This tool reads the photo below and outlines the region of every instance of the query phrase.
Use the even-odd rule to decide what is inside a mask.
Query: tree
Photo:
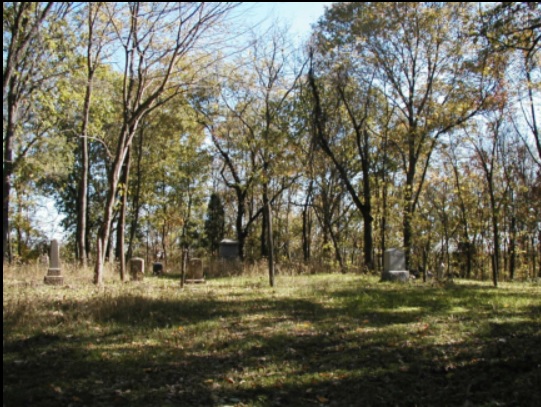
[[[470,119],[483,107],[486,97],[493,85],[489,72],[490,61],[481,53],[473,52],[482,48],[463,33],[472,12],[472,5],[465,3],[360,3],[350,2],[336,4],[327,10],[318,27],[318,43],[329,53],[348,55],[350,61],[360,67],[368,78],[373,78],[372,85],[377,92],[384,96],[393,108],[394,117],[390,124],[395,128],[393,142],[399,151],[404,180],[403,191],[403,242],[408,267],[414,238],[412,219],[417,207],[433,152],[439,138]]]
[[[317,84],[314,72],[313,55],[308,80],[312,91],[314,107],[313,117],[314,123],[314,134],[318,143],[325,154],[330,158],[355,205],[363,217],[364,241],[364,266],[371,271],[375,268],[373,253],[372,183],[371,176],[374,170],[374,141],[368,126],[369,119],[374,119],[374,116],[370,117],[373,96],[370,82],[360,81],[354,84],[347,69],[342,64],[337,71],[331,71],[327,92],[323,91],[325,100],[329,101],[324,106],[321,94],[325,84]],[[354,183],[360,179],[360,193]],[[357,151],[357,157],[352,156],[348,151]],[[345,121],[349,121],[349,125],[344,125]],[[347,116],[346,120],[340,116]],[[334,125],[331,120],[335,121]]]
[[[48,133],[49,128],[44,127],[52,120],[47,120],[34,129],[23,134],[23,124],[37,117],[36,112],[39,102],[36,98],[52,90],[52,81],[68,70],[64,63],[68,55],[66,48],[64,27],[65,17],[71,9],[70,3],[38,2],[4,2],[3,7],[3,41],[4,45],[3,62],[3,108],[4,116],[3,139],[3,258],[6,259],[8,237],[10,228],[9,221],[10,196],[13,183],[13,177],[31,149],[36,148]],[[42,99],[45,104],[50,103],[51,95],[48,95],[49,101]]]
[[[535,145],[537,156],[529,147],[528,137],[525,136],[526,131],[519,130],[526,145],[541,169],[541,138],[539,120],[539,113],[535,108],[541,87],[540,73],[541,27],[541,2],[496,2],[486,7],[479,7],[479,36],[488,40],[489,52],[512,55],[514,62],[511,67],[513,71],[509,79],[514,83],[510,90],[515,89],[517,94],[517,103],[521,105],[522,123],[531,134]]]
[[[141,120],[151,112],[187,90],[190,79],[181,75],[182,71],[186,66],[187,58],[213,29],[236,5],[232,3],[202,3],[129,3],[128,6],[108,3],[106,9],[113,24],[118,43],[124,54],[124,78],[122,104],[123,108],[122,124],[108,179],[109,186],[104,210],[103,223],[97,240],[98,254],[94,274],[94,284],[103,284],[103,266],[105,258],[105,244],[109,239],[114,208],[122,171],[128,152]],[[121,256],[121,268],[125,259]]]
[[[539,51],[541,40],[541,4],[538,2],[495,2],[487,6],[481,5],[479,10],[480,24],[479,33],[490,41],[491,46],[497,51],[508,50],[519,50],[532,55]]]
[[[103,52],[109,41],[110,35],[110,28],[112,21],[106,18],[102,12],[104,4],[99,2],[88,2],[84,8],[83,13],[83,19],[87,18],[84,24],[87,30],[85,39],[86,41],[86,83],[79,144],[80,164],[80,172],[79,177],[77,207],[77,230],[76,234],[77,254],[80,265],[86,266],[88,253],[87,238],[88,187],[89,179],[89,133],[92,96],[94,88],[94,80],[97,70],[102,62]]]
[[[210,197],[208,205],[206,218],[205,221],[205,232],[207,245],[211,253],[214,254],[218,251],[220,241],[225,237],[225,214],[224,207],[218,194],[214,193]]]
[[[292,99],[304,67],[295,66],[294,52],[289,52],[285,33],[277,31],[264,38],[253,41],[251,48],[237,65],[239,69],[227,75],[219,95],[210,96],[198,107],[215,146],[224,162],[221,174],[226,185],[235,192],[237,203],[236,227],[240,258],[244,259],[244,245],[250,229],[256,220],[262,217],[261,252],[268,260],[270,286],[274,286],[274,252],[272,219],[273,213],[272,206],[282,193],[290,187],[298,177],[294,145],[295,141],[291,134],[290,117],[293,105]],[[250,208],[247,201],[255,189],[262,199],[252,199]]]
[[[502,174],[500,170],[502,161],[501,158],[503,154],[502,146],[505,128],[505,101],[503,101],[498,108],[487,117],[486,130],[489,136],[488,141],[483,132],[478,132],[478,138],[472,144],[476,153],[476,158],[484,174],[487,187],[487,192],[490,204],[493,245],[492,265],[493,275],[493,284],[497,288],[501,270],[500,217],[506,193],[505,190],[509,187],[503,183],[503,179],[497,176]],[[503,184],[503,190],[497,186]]]

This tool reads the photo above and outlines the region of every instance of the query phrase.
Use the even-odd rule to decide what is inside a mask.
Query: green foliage
[[[181,246],[198,247],[202,246],[204,203],[207,196],[206,190],[210,169],[210,156],[204,144],[204,137],[201,127],[194,121],[194,113],[182,98],[178,98],[170,102],[164,110],[155,112],[147,117],[141,125],[141,139],[136,141],[133,150],[135,162],[129,190],[130,197],[137,198],[139,206],[146,210],[137,225],[133,225],[139,238],[135,245],[141,248],[151,235],[152,252],[162,251],[169,255],[177,254]]]
[[[538,2],[495,2],[481,10],[481,19],[480,34],[486,36],[495,48],[499,50],[517,49],[534,54],[536,50],[539,51],[541,36],[541,4]]]
[[[48,231],[36,228],[36,208],[43,203],[42,194],[55,200],[70,240],[74,238],[78,213],[77,194],[81,170],[81,130],[88,62],[96,68],[89,120],[90,178],[87,240],[91,251],[104,217],[103,208],[114,172],[120,175],[121,160],[114,160],[131,142],[131,172],[129,182],[113,186],[111,223],[115,225],[122,196],[128,198],[127,231],[131,253],[155,255],[160,251],[175,258],[181,246],[217,248],[224,216],[255,259],[265,252],[263,203],[270,199],[274,219],[273,232],[279,259],[298,261],[303,243],[313,243],[313,261],[363,250],[367,219],[373,218],[375,261],[385,247],[404,247],[412,252],[412,269],[425,262],[429,267],[445,255],[454,272],[458,266],[453,253],[441,254],[444,246],[470,245],[478,250],[470,275],[482,279],[489,270],[494,220],[501,234],[502,258],[510,278],[513,261],[520,277],[538,275],[540,178],[539,97],[539,2],[498,2],[489,4],[408,2],[404,3],[337,2],[330,7],[315,28],[310,45],[315,47],[314,69],[324,117],[315,118],[311,92],[302,76],[305,66],[284,31],[254,39],[234,57],[211,46],[191,49],[192,40],[206,39],[219,27],[217,22],[233,3],[185,3],[177,6],[155,3],[22,3],[3,3],[4,73],[4,167],[5,201],[11,221],[4,234],[11,232],[12,247],[30,255]],[[174,45],[173,18],[188,9],[211,12],[204,30],[182,31],[189,39],[173,58],[164,58],[165,49]],[[328,142],[370,216],[362,217],[314,137],[316,119],[322,120]],[[482,160],[493,159],[493,196],[499,204],[492,208]],[[224,214],[216,205],[217,220],[209,215],[209,184],[221,197]],[[493,144],[491,138],[495,108],[504,113],[501,136]],[[97,18],[92,35],[81,28],[91,8]],[[137,33],[132,32],[130,12],[140,15]],[[352,253],[342,264],[361,266]],[[190,22],[196,24],[198,13],[188,13]],[[89,61],[87,45],[94,39]],[[138,44],[131,43],[140,34]]]

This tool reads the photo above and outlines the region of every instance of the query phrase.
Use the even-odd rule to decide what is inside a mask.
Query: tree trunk
[[[127,146],[130,135],[130,131],[125,124],[119,140],[118,152],[115,158],[110,175],[102,226],[98,232],[97,243],[105,247],[109,241],[114,212],[115,201],[122,168],[127,152]],[[106,255],[106,249],[101,254],[96,260],[94,271],[94,284],[99,285],[103,283],[103,278],[104,266]]]
[[[371,224],[373,220],[371,213],[371,209],[370,202],[362,202],[348,175],[346,168],[340,162],[332,150],[327,139],[325,129],[325,116],[322,109],[319,91],[316,85],[312,68],[310,68],[308,78],[314,99],[313,116],[316,140],[325,153],[332,161],[339,173],[340,177],[358,210],[360,211],[365,223],[365,231],[372,233],[372,228]],[[373,244],[372,235],[368,240],[364,242],[364,263],[368,268],[373,269],[374,265],[373,256]],[[363,199],[370,195],[370,189],[365,189],[368,184],[368,172],[363,173],[366,178],[363,190]],[[364,169],[366,172],[367,157],[363,162]]]
[[[16,189],[15,191],[16,195],[17,209],[17,216],[18,222],[16,222],[15,227],[17,242],[17,257],[18,261],[21,261],[23,257],[23,239],[21,227],[21,222],[23,219],[23,204],[21,195],[20,190]]]
[[[119,261],[120,281],[126,281],[126,265],[125,242],[125,235],[126,215],[127,209],[128,187],[131,159],[130,148],[128,148],[127,156],[123,168],[120,182],[122,190],[120,213],[119,214],[117,230],[117,258]]]
[[[313,180],[311,180],[303,208],[302,215],[302,222],[303,220],[302,229],[302,238],[303,256],[304,262],[309,262],[311,255],[311,224],[310,209],[309,204],[312,196]]]
[[[76,241],[78,258],[80,266],[86,267],[87,263],[87,248],[86,244],[87,228],[88,194],[89,162],[88,139],[88,129],[90,109],[90,104],[92,91],[93,71],[89,71],[88,82],[85,98],[82,129],[80,141],[81,165],[81,169],[78,187],[77,225],[77,232]]]
[[[268,184],[265,183],[263,187],[263,200],[265,216],[263,218],[263,222],[267,224],[266,226],[267,234],[268,264],[269,282],[271,287],[274,287],[275,283],[275,275],[274,252],[273,236],[272,225],[272,210],[269,198],[268,197]]]
[[[489,181],[489,188],[491,205],[492,215],[493,240],[494,250],[492,262],[493,276],[493,281],[494,287],[498,287],[499,274],[500,270],[500,255],[499,232],[499,228],[496,210],[496,203],[492,183],[493,182]]]
[[[12,185],[12,178],[14,170],[13,153],[13,140],[15,136],[15,132],[18,110],[18,105],[13,94],[9,92],[7,97],[8,101],[8,118],[5,139],[3,144],[4,150],[3,181],[3,260],[7,257],[10,265],[13,260],[12,252],[9,249],[9,228],[10,226],[9,217],[10,197]]]
[[[537,246],[538,248],[539,256],[541,259],[541,232],[540,230],[539,235],[537,238]],[[539,271],[537,277],[541,278],[541,260],[539,263]],[[536,260],[535,260],[537,256],[534,253],[534,258],[533,262],[534,266],[534,271],[535,269],[535,264]],[[532,239],[532,247],[536,247],[533,244],[533,236]],[[535,276],[535,271],[534,274]]]
[[[102,233],[98,232],[97,242],[96,247],[96,261],[94,279],[94,284],[99,285],[103,285],[103,265],[104,267],[103,258],[104,257],[103,252],[105,251],[104,246],[104,242],[102,237]]]
[[[11,165],[8,160],[5,159],[4,169],[3,174],[3,260],[8,259],[9,264],[13,263],[12,262],[12,257],[10,254],[10,250],[8,250],[9,240],[9,212],[11,184],[10,185],[11,172],[11,168],[10,170]],[[8,154],[4,154],[5,156]]]
[[[237,237],[239,249],[239,257],[242,262],[245,258],[245,239],[247,235],[244,230],[243,225],[243,220],[245,212],[245,207],[244,198],[241,193],[237,192],[237,208],[236,227]]]
[[[405,252],[405,264],[406,270],[409,270],[411,266],[411,253],[413,234],[412,220],[414,212],[413,194],[414,178],[416,164],[413,155],[413,151],[414,147],[410,145],[410,161],[409,168],[407,172],[404,196],[403,225],[403,248]],[[413,141],[409,142],[413,144]]]
[[[268,257],[269,253],[268,240],[268,231],[267,229],[269,221],[267,217],[268,215],[266,208],[263,212],[262,217],[261,227],[260,244],[260,248],[261,256],[264,257]],[[266,205],[265,202],[264,205]],[[268,195],[267,198],[268,200]]]
[[[140,211],[140,198],[142,178],[142,167],[141,165],[143,153],[143,143],[144,133],[142,127],[139,131],[139,133],[137,148],[136,183],[135,190],[133,194],[132,209],[130,232],[127,255],[127,259],[133,257],[133,246],[138,227]]]
[[[187,266],[188,254],[188,249],[183,247],[182,251],[181,268],[181,272],[180,287],[184,289],[185,278]]]
[[[513,215],[511,219],[511,231],[509,251],[510,256],[509,267],[509,276],[511,280],[514,280],[516,267],[516,242],[517,236],[516,217]]]
[[[341,273],[345,274],[346,270],[342,254],[340,251],[339,242],[339,238],[334,232],[331,225],[328,225],[329,231],[329,235],[330,235],[335,253],[335,258],[338,263]]]

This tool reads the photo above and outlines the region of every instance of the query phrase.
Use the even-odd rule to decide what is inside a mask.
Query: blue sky
[[[264,3],[246,2],[244,6],[247,10],[247,18],[256,22],[262,21],[263,25],[278,21],[290,26],[292,33],[299,39],[306,39],[310,32],[310,26],[318,20],[324,13],[324,7],[332,4],[332,2],[268,2]]]

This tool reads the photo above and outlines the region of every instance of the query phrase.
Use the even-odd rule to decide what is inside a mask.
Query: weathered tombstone
[[[50,285],[63,285],[63,276],[61,275],[60,260],[59,245],[57,240],[52,240],[50,249],[49,264],[48,272],[44,279],[44,283]]]
[[[48,254],[45,253],[41,255],[39,259],[39,264],[44,266],[48,266],[49,264],[49,258]]]
[[[405,269],[405,255],[403,251],[398,249],[389,249],[384,252],[384,265],[383,272],[381,277],[381,281],[390,281],[409,282],[409,271]]]
[[[132,258],[130,261],[129,273],[130,273],[131,280],[137,280],[135,281],[143,280],[144,274],[144,259],[140,258]]]
[[[185,282],[188,283],[201,283],[205,282],[204,275],[203,263],[202,259],[198,258],[191,258],[188,262],[186,277]]]
[[[156,275],[162,275],[163,273],[163,263],[159,262],[155,262],[154,264],[153,262],[153,274]]]
[[[231,259],[231,260],[239,258],[239,245],[238,241],[227,239],[223,239],[219,244],[219,257],[222,259]]]

